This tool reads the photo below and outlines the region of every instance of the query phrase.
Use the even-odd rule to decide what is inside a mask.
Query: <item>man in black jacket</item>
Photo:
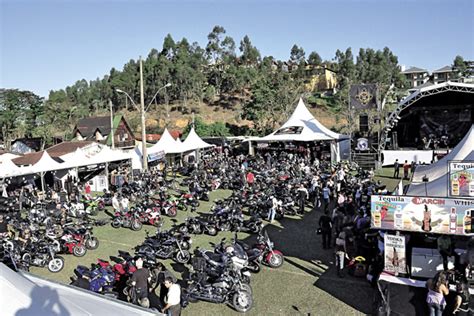
[[[329,249],[331,244],[332,226],[332,221],[330,217],[329,216],[327,211],[325,211],[325,213],[320,217],[319,222],[319,226],[321,230],[322,237],[322,241],[323,249]]]

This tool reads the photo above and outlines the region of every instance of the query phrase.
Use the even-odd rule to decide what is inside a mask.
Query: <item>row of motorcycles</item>
[[[93,235],[93,226],[106,224],[100,221],[82,220],[77,222],[69,221],[61,226],[59,223],[53,223],[47,226],[43,226],[20,218],[10,219],[10,225],[12,225],[16,231],[29,231],[28,236],[23,235],[21,239],[8,237],[3,239],[1,245],[4,259],[6,257],[20,269],[29,271],[30,266],[43,267],[47,267],[50,272],[57,273],[63,269],[64,265],[64,258],[60,254],[72,254],[77,257],[83,257],[87,252],[87,250],[93,250],[99,248],[99,240]]]

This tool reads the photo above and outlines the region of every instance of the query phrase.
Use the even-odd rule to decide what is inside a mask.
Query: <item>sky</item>
[[[122,69],[125,63],[140,56],[146,57],[152,48],[161,49],[164,37],[169,33],[177,41],[184,37],[190,42],[197,42],[204,48],[207,43],[207,36],[215,25],[222,25],[238,46],[241,39],[247,34],[264,57],[270,55],[282,60],[288,60],[292,45],[303,46],[307,57],[311,51],[317,51],[325,61],[333,59],[337,49],[344,50],[350,46],[355,56],[361,48],[383,49],[386,45],[398,56],[400,64],[434,70],[452,63],[455,56],[460,54],[467,60],[474,60],[474,0],[325,0],[321,1],[299,0],[233,0],[162,1],[158,0],[81,0],[0,0],[0,87],[32,91],[40,96],[47,97],[50,90],[62,89],[82,79],[93,80],[107,75],[112,67]]]

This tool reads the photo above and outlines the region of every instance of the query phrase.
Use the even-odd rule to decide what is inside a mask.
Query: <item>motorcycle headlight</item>
[[[190,244],[192,244],[192,239],[191,239],[187,242]]]

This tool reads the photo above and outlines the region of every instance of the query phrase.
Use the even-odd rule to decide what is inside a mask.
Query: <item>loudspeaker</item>
[[[369,128],[368,123],[368,115],[364,114],[359,116],[359,131],[363,133],[368,132]]]

